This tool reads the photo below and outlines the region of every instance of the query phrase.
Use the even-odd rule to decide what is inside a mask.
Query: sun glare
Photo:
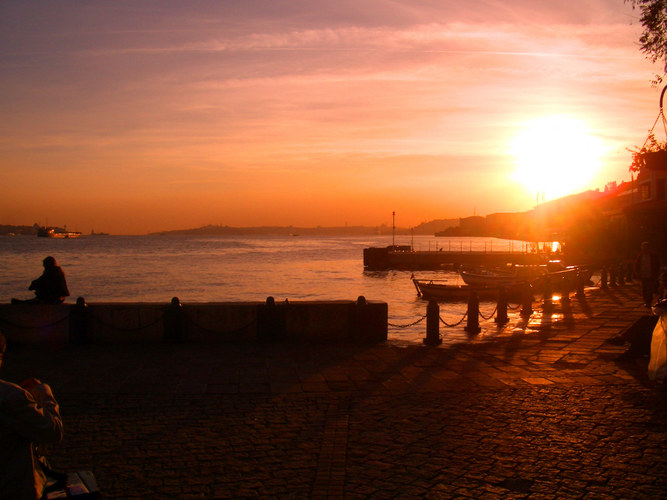
[[[557,198],[582,191],[591,180],[600,168],[602,152],[602,141],[591,134],[583,122],[574,118],[563,116],[548,116],[526,123],[513,142],[512,153],[517,159],[517,167],[514,177],[537,196],[540,201]]]

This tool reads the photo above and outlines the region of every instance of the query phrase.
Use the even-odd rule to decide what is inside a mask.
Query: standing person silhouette
[[[37,500],[41,498],[47,481],[35,452],[34,445],[59,442],[63,435],[63,428],[58,405],[49,387],[33,377],[23,382],[20,386],[0,379],[0,498],[16,500]],[[0,368],[6,345],[5,337],[0,333]]]
[[[653,296],[658,286],[658,279],[660,271],[660,264],[658,255],[651,251],[648,242],[641,243],[641,251],[635,261],[635,275],[640,278],[642,285],[642,294],[646,307],[650,309],[652,305]]]
[[[32,281],[28,290],[34,290],[35,294],[35,298],[28,300],[24,300],[12,299],[11,303],[30,303],[59,304],[63,302],[66,296],[70,296],[64,273],[61,268],[57,265],[55,258],[51,256],[47,256],[43,261],[44,271],[40,277]]]

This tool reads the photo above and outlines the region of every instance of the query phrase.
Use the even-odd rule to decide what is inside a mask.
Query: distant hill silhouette
[[[23,225],[0,225],[0,235],[7,235],[11,234],[18,235],[36,235],[38,230],[39,226],[35,224],[36,225],[31,226]]]
[[[357,226],[325,227],[320,226],[314,227],[276,226],[238,227],[224,225],[207,225],[202,227],[187,229],[164,231],[149,233],[152,235],[189,235],[212,236],[250,236],[254,235],[275,236],[297,236],[320,235],[367,235],[386,234],[391,232],[391,228],[384,226],[373,227]]]
[[[279,226],[235,227],[224,225],[208,225],[197,228],[155,232],[151,235],[192,235],[213,236],[220,235],[237,236],[260,235],[291,236],[324,236],[345,235],[352,236],[375,235],[386,235],[392,233],[392,228],[383,224],[379,226],[338,226],[326,227],[322,226],[310,227]],[[423,223],[413,228],[396,228],[396,234],[413,234],[432,235],[437,231],[458,225],[460,219],[443,219]]]

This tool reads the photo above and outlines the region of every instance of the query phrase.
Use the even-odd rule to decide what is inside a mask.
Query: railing
[[[454,328],[459,326],[466,320],[464,330],[470,334],[476,334],[481,331],[480,321],[489,321],[493,319],[500,327],[509,322],[508,311],[520,311],[521,318],[529,318],[533,312],[533,290],[528,286],[522,291],[520,303],[512,304],[507,300],[505,292],[500,289],[495,307],[492,312],[486,315],[481,312],[479,308],[480,301],[475,291],[471,292],[465,312],[459,320],[452,323],[447,322],[440,315],[440,306],[435,299],[429,300],[425,314],[409,324],[396,324],[389,322],[389,326],[395,328],[406,328],[414,326],[426,320],[426,336],[423,341],[428,345],[437,345],[442,342],[439,331],[439,325],[443,324],[447,328]],[[623,265],[615,265],[601,269],[600,278],[594,286],[604,289],[610,286],[614,287],[627,283],[632,283],[632,274],[630,269]],[[569,303],[571,293],[575,291],[575,296],[580,299],[585,299],[584,287],[588,278],[578,274],[574,280],[565,280],[561,281],[557,291],[563,304]],[[544,283],[542,292],[543,298],[542,310],[548,312],[553,306],[553,295],[555,290],[548,278]]]

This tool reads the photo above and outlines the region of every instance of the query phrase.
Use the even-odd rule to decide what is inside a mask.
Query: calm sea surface
[[[277,300],[356,300],[361,294],[369,300],[380,300],[389,303],[389,324],[402,326],[416,321],[425,314],[426,302],[417,296],[409,271],[368,272],[363,269],[363,251],[364,247],[392,245],[392,236],[346,237],[210,237],[166,236],[83,236],[77,239],[64,240],[23,236],[0,236],[0,301],[8,303],[11,297],[30,298],[33,294],[27,290],[30,281],[42,274],[41,260],[48,255],[53,255],[65,272],[71,295],[67,302],[73,302],[81,295],[88,302],[168,302],[176,295],[182,302],[263,301],[270,295]],[[417,250],[492,250],[521,249],[521,243],[489,238],[440,238],[416,236],[396,237],[395,244],[413,244]],[[425,321],[415,326],[404,328],[390,326],[389,339],[415,341],[425,337]],[[459,320],[465,311],[465,304],[441,304],[441,318],[451,323]],[[458,275],[449,271],[415,272],[417,277],[447,279],[454,283],[460,283]],[[451,343],[466,340],[462,327],[442,330],[443,341]],[[493,310],[493,304],[482,304],[481,311],[487,314]]]

